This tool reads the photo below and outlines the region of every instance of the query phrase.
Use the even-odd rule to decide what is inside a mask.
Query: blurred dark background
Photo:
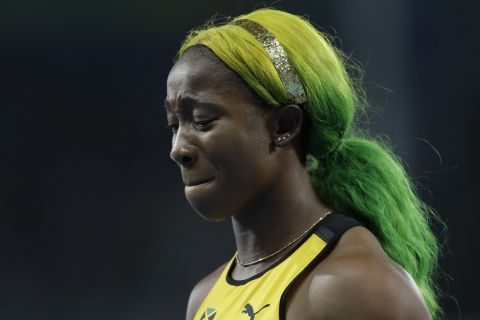
[[[182,319],[190,289],[195,283],[234,253],[234,242],[229,223],[210,223],[202,220],[187,204],[177,166],[169,159],[170,138],[162,106],[165,93],[165,81],[175,53],[188,30],[201,24],[215,14],[234,16],[264,6],[255,1],[98,2],[26,1],[1,1],[0,15],[0,319],[146,319]],[[475,204],[480,190],[477,163],[479,159],[477,123],[479,114],[479,6],[473,1],[415,1],[411,0],[317,1],[277,1],[275,7],[308,16],[317,26],[337,36],[337,45],[361,63],[366,71],[365,84],[371,105],[370,124],[373,133],[388,136],[397,153],[403,157],[423,199],[437,210],[450,229],[441,264],[444,273],[439,282],[445,293],[442,303],[448,319],[480,319],[477,290],[480,285],[478,226],[480,221]]]

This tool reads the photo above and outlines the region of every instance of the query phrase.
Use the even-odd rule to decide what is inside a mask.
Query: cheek
[[[212,135],[205,138],[205,146],[209,146],[203,151],[207,161],[216,168],[217,182],[205,193],[187,196],[190,203],[195,210],[207,219],[215,221],[222,220],[240,211],[254,201],[271,183],[275,168],[266,140],[262,135],[249,135],[247,131],[237,130],[219,135]]]
[[[236,138],[232,138],[229,142],[226,138],[224,144],[212,154],[212,163],[217,166],[221,181],[223,191],[233,197],[238,197],[240,202],[242,197],[251,197],[266,185],[271,178],[275,168],[271,162],[272,158],[268,150],[268,146],[256,137],[246,137],[240,133]]]
[[[269,158],[268,142],[267,144],[264,137],[257,135],[251,135],[245,132],[236,132],[235,134],[222,137],[214,148],[208,153],[210,160],[222,173],[231,176],[236,176],[240,181],[247,177],[250,173],[255,174],[259,171],[263,171]]]

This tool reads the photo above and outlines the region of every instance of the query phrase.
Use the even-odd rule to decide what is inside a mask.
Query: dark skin
[[[171,157],[180,167],[187,200],[200,215],[213,222],[231,218],[239,257],[247,262],[267,256],[295,238],[331,210],[316,196],[307,171],[298,154],[305,114],[299,106],[266,107],[251,88],[204,46],[193,46],[186,51],[173,67],[168,77],[166,105],[167,117],[173,131]],[[290,292],[286,305],[286,319],[307,320],[322,319],[429,319],[427,308],[417,287],[410,275],[388,257],[373,234],[363,227],[354,227],[345,233],[328,256],[302,278]],[[186,320],[193,319],[201,303],[217,280],[226,265],[222,266],[200,281],[193,289],[189,299]],[[235,266],[231,276],[236,279],[246,279],[266,269],[288,252],[284,252],[266,261],[247,267]],[[276,138],[290,134],[289,138],[278,143]]]

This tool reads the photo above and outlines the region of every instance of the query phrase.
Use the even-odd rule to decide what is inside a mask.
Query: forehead
[[[175,64],[169,74],[167,81],[167,93],[166,102],[168,106],[175,106],[178,102],[188,97],[201,101],[210,103],[231,105],[241,103],[259,103],[260,99],[246,83],[233,71],[229,68],[209,49],[204,46],[198,45],[187,49]]]

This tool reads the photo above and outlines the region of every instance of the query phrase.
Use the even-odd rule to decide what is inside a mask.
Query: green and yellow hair
[[[355,129],[353,123],[355,114],[364,102],[363,96],[346,70],[348,60],[342,52],[334,47],[328,37],[319,31],[305,18],[274,9],[260,9],[234,19],[247,19],[262,25],[281,43],[298,74],[305,90],[307,98],[305,110],[308,114],[309,122],[307,137],[307,168],[317,195],[325,204],[339,211],[347,213],[360,221],[376,235],[386,253],[413,277],[421,291],[433,318],[437,317],[440,311],[435,286],[433,281],[439,253],[438,243],[429,226],[430,219],[437,217],[432,210],[418,198],[414,186],[399,159],[386,144],[377,139],[369,138]],[[269,105],[280,106],[288,104],[288,94],[269,56],[259,42],[246,30],[231,23],[218,26],[210,23],[201,28],[190,32],[179,51],[179,57],[191,46],[200,44],[207,46],[229,67],[233,70]]]

